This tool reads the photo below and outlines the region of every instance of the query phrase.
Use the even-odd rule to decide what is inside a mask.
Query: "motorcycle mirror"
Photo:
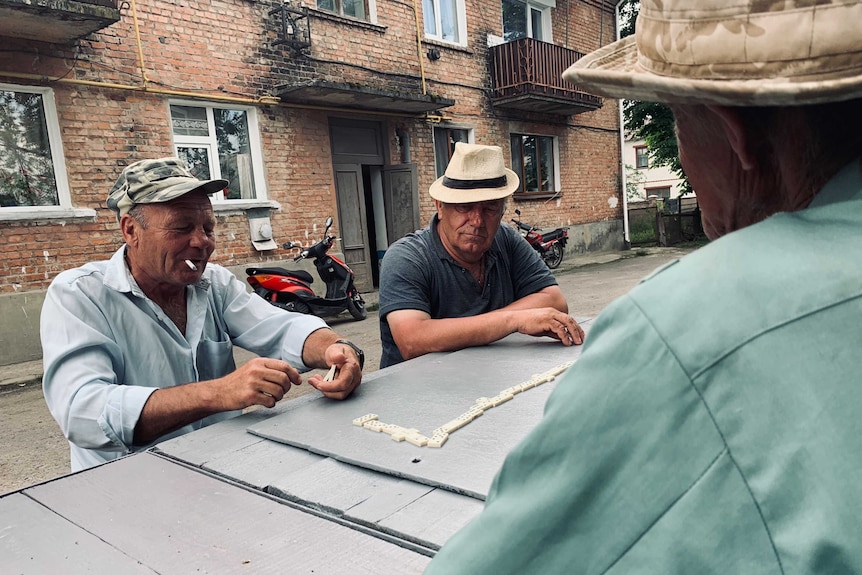
[[[519,216],[520,216],[520,212],[521,213],[519,209],[515,209],[514,212]]]
[[[328,216],[325,223],[326,229],[327,229],[331,227],[333,223],[333,218],[330,216]]]

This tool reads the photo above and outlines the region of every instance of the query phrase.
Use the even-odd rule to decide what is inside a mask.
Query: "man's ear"
[[[136,239],[139,233],[140,222],[139,222],[133,217],[125,213],[121,218],[119,223],[121,232],[125,243],[131,245]]]
[[[736,154],[743,169],[748,170],[754,167],[755,158],[752,153],[750,139],[744,123],[738,112],[732,107],[710,104],[706,106],[708,110],[715,114],[718,118],[727,140]]]

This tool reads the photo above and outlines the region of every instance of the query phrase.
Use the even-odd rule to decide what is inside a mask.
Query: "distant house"
[[[652,166],[646,141],[626,137],[623,148],[623,162],[626,172],[626,184],[629,202],[645,201],[651,199],[671,199],[679,197],[682,191],[682,180],[666,166]]]

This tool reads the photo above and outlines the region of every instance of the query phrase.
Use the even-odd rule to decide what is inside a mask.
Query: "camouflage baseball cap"
[[[222,179],[201,180],[192,175],[180,158],[169,157],[158,159],[143,160],[132,163],[123,170],[108,196],[107,206],[116,213],[118,220],[137,204],[168,202],[192,191],[202,190],[209,194],[225,189],[230,182]]]
[[[725,0],[641,0],[635,35],[610,44],[582,58],[563,73],[563,78],[587,92],[609,97],[653,102],[718,104],[738,106],[803,105],[862,98],[862,0],[810,0],[806,1],[744,0],[732,3]]]

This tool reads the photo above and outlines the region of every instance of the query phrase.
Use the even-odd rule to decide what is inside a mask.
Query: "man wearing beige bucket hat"
[[[668,102],[676,118],[680,157],[702,208],[705,228],[715,241],[654,274],[610,306],[597,319],[579,361],[559,381],[540,423],[510,455],[494,481],[482,514],[445,544],[426,572],[430,574],[577,573],[862,573],[862,454],[860,450],[862,390],[862,264],[862,1],[814,1],[641,0],[636,35],[587,55],[563,74],[581,89],[604,96]]]
[[[215,219],[208,195],[227,187],[227,180],[197,180],[177,157],[137,161],[124,168],[108,197],[107,205],[117,216],[125,243],[109,261],[94,262],[59,274],[48,289],[42,311],[40,328],[44,359],[43,390],[48,407],[70,443],[72,471],[84,469],[233,416],[252,405],[274,406],[293,385],[301,384],[300,370],[338,366],[338,375],[329,383],[315,373],[307,381],[330,398],[343,399],[361,382],[361,365],[354,351],[319,318],[280,310],[248,291],[229,270],[208,261],[215,248]],[[232,350],[234,344],[261,355],[236,369]]]
[[[501,147],[458,142],[444,175],[432,184],[429,191],[437,210],[428,227],[401,238],[387,250],[381,266],[379,297],[382,352],[380,367],[384,367],[431,352],[456,350],[490,343],[516,332],[559,339],[564,345],[582,344],[583,331],[568,313],[567,303],[553,275],[535,251],[510,227],[500,225],[506,200],[519,186],[519,176],[505,166]]]

